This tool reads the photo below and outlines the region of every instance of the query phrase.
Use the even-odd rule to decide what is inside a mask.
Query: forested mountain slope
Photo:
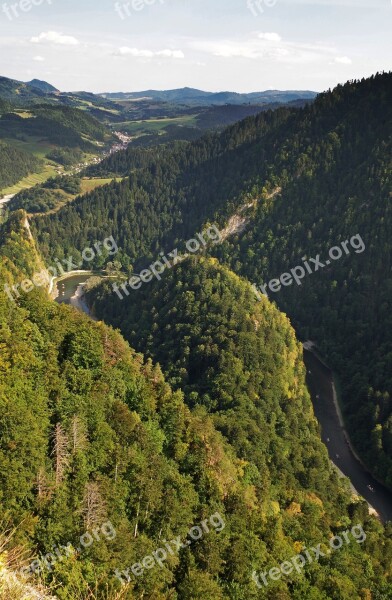
[[[14,183],[24,177],[39,170],[43,164],[41,160],[23,150],[15,148],[0,140],[0,190]]]
[[[137,92],[124,93],[124,92],[101,94],[105,98],[116,100],[139,99],[150,99],[154,101],[173,102],[183,105],[198,106],[240,105],[252,103],[261,105],[272,102],[286,102],[299,99],[313,99],[317,93],[308,90],[300,91],[291,90],[289,91],[271,90],[241,94],[233,92],[219,92],[215,93],[189,88],[178,89],[157,91],[159,90],[148,90]]]
[[[390,173],[392,106],[392,74],[385,73],[360,81],[354,81],[319,96],[313,104],[299,110],[282,109],[252,117],[227,129],[220,135],[209,135],[194,144],[120,153],[101,167],[130,175],[129,180],[94,192],[53,216],[36,219],[35,230],[42,252],[52,258],[65,251],[72,254],[109,228],[122,250],[122,261],[125,267],[142,267],[155,260],[160,250],[168,250],[192,236],[206,221],[214,219],[221,225],[243,205],[248,204],[249,228],[239,239],[229,240],[215,252],[220,259],[255,283],[263,284],[301,263],[303,257],[325,256],[330,248],[358,234],[362,237],[367,251],[342,259],[304,279],[301,286],[292,285],[271,296],[293,319],[300,334],[316,341],[342,381],[342,397],[350,431],[358,449],[375,474],[392,487],[392,388],[391,373],[392,339],[390,323],[391,271],[391,248]]]
[[[15,105],[21,106],[25,106],[29,104],[33,104],[38,102],[42,102],[46,97],[45,92],[41,89],[24,82],[0,76],[0,96],[5,100],[10,102]]]
[[[5,99],[0,98],[0,114],[11,111],[12,110],[12,106],[10,102],[3,100]]]
[[[392,247],[390,236],[392,229],[391,190],[392,77],[384,78],[384,86],[365,97],[357,108],[316,147],[308,149],[302,158],[302,164],[295,177],[282,184],[282,193],[267,207],[259,206],[246,233],[236,240],[228,240],[217,251],[218,256],[259,286],[303,263],[302,257],[310,258],[319,255],[324,267],[304,278],[300,285],[284,286],[277,294],[268,290],[269,296],[294,319],[295,326],[304,339],[314,339],[341,380],[343,404],[352,438],[372,471],[392,489],[392,344],[391,300],[392,280]],[[358,234],[364,242],[338,260],[326,266],[329,250]],[[343,98],[348,105],[351,91],[348,85]],[[378,110],[374,106],[375,96],[377,92],[379,101]]]
[[[72,309],[49,301],[43,291],[34,290],[15,303],[0,292],[0,431],[0,502],[2,514],[18,528],[14,541],[31,550],[33,557],[69,542],[77,549],[80,536],[109,520],[116,533],[62,560],[40,573],[49,590],[61,600],[87,599],[88,589],[94,587],[98,599],[111,598],[121,586],[113,570],[123,571],[168,540],[180,535],[183,539],[190,527],[218,512],[224,525],[164,561],[163,566],[131,579],[123,597],[131,599],[176,597],[180,600],[204,600],[264,598],[320,599],[387,598],[391,592],[390,575],[392,533],[368,515],[367,505],[352,500],[333,471],[319,437],[305,383],[300,347],[288,322],[267,300],[257,304],[250,286],[212,260],[180,265],[164,283],[164,290],[154,289],[152,305],[146,299],[142,315],[145,332],[160,314],[162,334],[182,342],[180,353],[170,341],[166,346],[169,379],[177,390],[167,385],[158,367],[130,349],[120,334]],[[252,571],[267,568],[295,554],[306,545],[328,544],[330,536],[360,522],[367,536],[361,545],[353,543],[309,566],[303,573],[258,589],[251,577]],[[41,260],[25,226],[25,215],[18,211],[0,230],[0,279],[13,283],[41,268]],[[193,359],[196,367],[207,367],[204,381],[192,368]],[[221,358],[218,345],[225,347]]]
[[[30,109],[27,115],[21,116],[15,113],[4,114],[0,119],[0,138],[16,139],[21,136],[37,136],[61,147],[76,147],[87,150],[92,149],[94,143],[111,139],[111,135],[107,129],[95,119],[83,111],[71,107],[51,106],[43,104]]]
[[[38,173],[36,182],[43,181],[60,170],[64,166],[69,167],[85,160],[86,154],[97,155],[101,154],[106,144],[113,142],[115,138],[110,130],[93,117],[81,110],[65,106],[55,106],[44,104],[39,104],[26,110],[15,111],[7,102],[3,104],[0,97],[0,191],[19,182],[25,177],[33,173]]]
[[[134,347],[161,364],[170,385],[184,392],[186,403],[192,407],[203,405],[213,416],[215,424],[231,442],[242,459],[256,465],[262,480],[262,494],[266,494],[270,485],[282,484],[282,490],[309,488],[327,497],[331,491],[328,461],[318,438],[318,428],[304,382],[305,373],[300,346],[286,316],[281,313],[265,298],[258,302],[250,285],[213,259],[192,257],[183,261],[164,273],[162,280],[143,285],[123,300],[113,293],[111,282],[101,284],[97,292],[89,292],[87,297],[99,317],[119,328]],[[110,303],[104,289],[112,294]],[[267,464],[270,481],[265,480]]]

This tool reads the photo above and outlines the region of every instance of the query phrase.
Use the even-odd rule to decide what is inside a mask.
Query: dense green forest
[[[63,600],[85,598],[92,587],[98,599],[111,598],[121,588],[126,599],[233,600],[263,599],[387,599],[392,593],[390,566],[392,559],[392,531],[368,515],[367,504],[354,499],[331,466],[321,441],[306,387],[301,347],[287,318],[265,299],[258,303],[249,284],[211,258],[182,262],[160,285],[141,292],[142,320],[146,345],[146,358],[132,350],[117,331],[66,306],[52,303],[41,288],[24,295],[16,303],[0,292],[0,432],[0,505],[4,521],[17,528],[10,545],[19,544],[36,557],[68,542],[77,549],[80,536],[109,520],[116,533],[70,555],[39,574],[47,589]],[[0,281],[12,284],[42,268],[42,260],[28,231],[23,211],[16,211],[0,229]],[[362,525],[367,537],[361,545],[352,543],[306,567],[303,571],[259,589],[251,578],[252,572],[272,567],[310,545],[325,548],[331,536],[358,524]],[[168,540],[186,536],[188,529],[218,512],[224,525],[167,558],[163,566],[133,578],[124,589],[113,572],[125,570]],[[147,355],[155,353],[154,335],[161,339],[166,358],[161,357],[168,379]],[[132,336],[137,315],[133,312],[125,322]],[[2,551],[0,561],[3,565],[13,553]],[[13,571],[20,566],[14,557]]]
[[[99,115],[99,108],[106,108],[111,111],[122,108],[118,104],[95,94],[84,92],[78,92],[72,93],[60,92],[53,86],[49,83],[35,79],[29,82],[24,82],[0,76],[0,96],[4,101],[9,102],[17,108],[26,108],[30,109],[37,105],[42,105],[58,107],[65,106],[82,109],[92,114],[95,112]]]
[[[26,190],[22,190],[13,197],[8,206],[9,210],[15,210],[22,209],[29,213],[44,213],[56,207],[62,202],[64,202],[64,193],[77,194],[81,191],[81,185],[80,178],[76,176],[60,176],[56,177],[52,177],[42,184],[39,184]]]
[[[22,150],[16,148],[0,140],[0,190],[12,185],[24,177],[41,169],[43,164],[41,160],[30,154]]]
[[[129,174],[129,179],[91,193],[53,216],[34,220],[34,230],[44,258],[75,253],[93,240],[112,233],[121,249],[123,267],[139,269],[155,260],[159,252],[179,247],[208,221],[215,220],[223,227],[231,215],[246,207],[242,215],[250,222],[244,234],[229,239],[214,251],[220,260],[259,286],[301,263],[303,257],[325,256],[331,248],[359,233],[367,249],[361,254],[354,253],[306,278],[301,286],[288,287],[270,297],[292,318],[299,334],[316,342],[341,380],[343,404],[350,432],[358,450],[374,473],[392,489],[392,390],[391,369],[392,345],[390,321],[391,305],[390,181],[392,74],[384,73],[359,81],[351,81],[319,96],[314,103],[298,110],[285,108],[266,112],[229,127],[220,134],[209,134],[192,144],[177,143],[161,148],[129,150],[109,158],[98,167],[98,172]]]
[[[46,156],[47,158],[56,162],[66,167],[70,166],[81,161],[83,157],[83,153],[78,149],[73,149],[65,147],[66,148],[56,148],[50,151]]]
[[[0,119],[0,138],[23,139],[23,136],[39,137],[40,140],[45,139],[59,147],[89,150],[96,150],[96,143],[110,140],[111,136],[105,126],[86,113],[74,108],[61,106],[37,105],[29,110],[29,117],[23,116],[16,113],[5,113]]]
[[[18,106],[24,106],[38,102],[42,102],[46,94],[39,89],[26,83],[5,77],[0,76],[0,97],[4,100]]]
[[[12,110],[12,106],[11,103],[10,103],[5,100],[1,98],[0,99],[0,114],[9,112]]]

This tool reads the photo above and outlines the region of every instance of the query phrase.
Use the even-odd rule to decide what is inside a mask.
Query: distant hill
[[[69,104],[73,106],[78,105],[79,108],[83,107],[83,103],[86,108],[89,104],[93,105],[97,108],[102,109],[116,110],[121,108],[113,102],[99,95],[84,91],[78,91],[74,92],[61,92],[58,96],[62,103]]]
[[[216,93],[185,87],[185,88],[164,91],[150,90],[126,93],[122,92],[100,94],[105,98],[113,100],[129,100],[148,99],[163,102],[174,102],[174,103],[198,106],[220,105],[231,104],[237,105],[244,104],[264,104],[276,102],[281,103],[285,103],[296,100],[310,99],[311,100],[315,98],[318,93],[311,91],[296,91],[298,90],[289,91],[269,90],[262,92],[255,92],[246,94],[242,94],[234,92],[224,91]]]
[[[36,79],[34,79],[29,82],[27,82],[27,85],[40,90],[45,93],[49,93],[58,92],[59,90],[47,82]]]
[[[39,102],[41,102],[45,99],[50,102],[51,100],[47,98],[47,94],[38,87],[34,87],[28,83],[23,82],[4,77],[0,77],[0,98],[4,101],[10,102],[14,105],[20,107],[33,104]]]
[[[59,165],[83,163],[82,153],[98,154],[103,150],[103,146],[114,142],[112,131],[117,128],[132,137],[131,147],[149,147],[176,141],[195,141],[207,130],[218,129],[267,109],[277,108],[286,105],[302,105],[313,100],[314,92],[263,92],[244,95],[230,92],[213,93],[191,88],[159,92],[152,90],[130,94],[120,93],[116,99],[116,94],[99,95],[84,91],[62,92],[46,81],[35,79],[25,82],[0,76],[0,140],[16,149],[40,159],[38,164],[34,161],[34,174],[39,169],[39,178],[45,178],[48,169],[56,169]],[[23,154],[18,156],[18,168],[10,169],[10,177],[2,177],[2,186],[13,186],[19,182],[19,174],[26,171],[26,162]]]
[[[0,76],[0,190],[19,185],[22,179],[26,179],[21,188],[44,181],[59,172],[65,165],[68,169],[71,165],[82,164],[91,159],[91,155],[98,156],[116,140],[107,124],[110,117],[119,117],[121,109],[116,104],[99,96],[82,92],[80,95],[63,93],[47,82],[35,79],[29,82],[24,82]],[[34,175],[33,179],[28,177]]]
[[[25,107],[44,102],[51,104],[63,104],[88,110],[103,110],[107,109],[115,112],[122,108],[115,101],[140,101],[145,100],[162,103],[202,107],[232,105],[264,105],[274,103],[283,104],[300,100],[313,100],[316,96],[317,92],[292,90],[287,91],[269,90],[262,92],[254,92],[247,94],[225,91],[214,93],[186,87],[180,89],[157,91],[159,90],[147,90],[139,92],[114,92],[98,94],[83,91],[67,92],[61,92],[48,82],[36,79],[26,82],[19,81],[5,77],[0,77],[0,100],[10,102],[16,107]]]
[[[23,82],[5,77],[0,77],[0,106],[6,102],[10,103],[16,108],[29,108],[34,105],[41,104],[63,105],[84,110],[99,118],[105,116],[105,109],[108,109],[113,115],[121,108],[113,102],[98,95],[86,92],[61,92],[56,88],[47,82],[36,79],[34,79],[29,82]]]

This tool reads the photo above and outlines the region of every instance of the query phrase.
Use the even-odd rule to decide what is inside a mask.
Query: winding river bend
[[[307,385],[310,392],[315,413],[322,430],[322,439],[328,450],[330,458],[342,473],[350,480],[352,488],[367,501],[370,506],[378,515],[382,522],[392,521],[392,493],[373,478],[355,456],[349,445],[336,404],[333,375],[330,369],[311,351],[304,349],[304,361],[307,368]],[[70,304],[89,314],[89,309],[82,297],[82,286],[91,275],[78,273],[57,281],[55,285],[57,289],[56,302]]]
[[[93,275],[92,273],[80,273],[76,274],[72,274],[66,277],[61,278],[55,282],[55,286],[56,294],[55,298],[56,302],[69,304],[89,315],[90,313],[89,309],[83,298],[83,284],[86,283],[87,279]]]
[[[98,319],[92,315],[90,309],[85,300],[83,291],[83,287],[89,278],[93,277],[98,277],[102,279],[111,279],[117,276],[109,275],[104,271],[74,271],[53,281],[53,289],[50,294],[55,301],[60,304],[64,303],[71,305],[90,316],[96,322]]]
[[[311,351],[304,349],[304,361],[307,368],[307,385],[310,392],[315,413],[322,429],[322,439],[328,450],[330,458],[342,473],[348,478],[358,494],[362,496],[377,513],[382,522],[392,521],[392,493],[370,475],[351,450],[336,404],[333,374],[329,368]]]

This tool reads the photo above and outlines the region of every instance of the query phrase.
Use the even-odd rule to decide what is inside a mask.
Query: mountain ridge
[[[0,75],[0,96],[3,100],[14,101],[17,105],[21,101],[36,101],[44,99],[50,102],[58,102],[62,99],[83,96],[97,99],[102,98],[107,100],[118,99],[142,99],[148,97],[159,102],[174,102],[195,105],[199,102],[201,106],[232,104],[237,105],[249,103],[254,104],[264,104],[276,102],[285,103],[297,100],[312,100],[317,96],[317,92],[306,90],[267,90],[260,92],[243,93],[228,91],[211,92],[188,87],[165,90],[156,90],[152,89],[138,92],[106,92],[98,94],[81,90],[68,92],[60,90],[44,80],[35,79],[25,82],[6,77]]]
[[[368,514],[367,504],[352,495],[330,464],[320,437],[305,382],[302,348],[287,317],[265,298],[257,302],[249,283],[212,258],[191,258],[178,265],[163,282],[165,303],[158,287],[143,290],[146,300],[139,318],[147,333],[159,307],[160,323],[155,335],[164,336],[168,359],[173,360],[168,381],[157,364],[133,350],[117,331],[70,308],[50,301],[41,288],[22,295],[14,302],[0,293],[1,355],[0,425],[3,431],[0,459],[0,504],[10,521],[18,523],[15,541],[36,557],[53,556],[50,570],[42,568],[31,581],[41,580],[48,592],[63,600],[140,600],[147,595],[158,600],[177,596],[179,600],[222,600],[258,597],[252,573],[296,554],[305,546],[318,545],[326,551],[332,538],[355,524],[363,530],[364,545],[347,544],[339,553],[303,570],[301,576],[270,582],[265,598],[302,598],[351,600],[356,597],[386,597],[391,590],[388,562],[392,548],[392,532]],[[10,285],[40,269],[40,253],[25,228],[26,213],[17,210],[0,230],[0,274]],[[162,540],[185,539],[190,528],[215,514],[220,516],[221,530],[212,531],[167,558],[160,568],[129,579],[129,587],[120,585],[116,574],[162,545]],[[87,551],[80,549],[80,540],[108,518],[114,535],[91,545]],[[48,552],[65,541],[77,551],[59,560]],[[13,556],[0,546],[0,568]],[[148,333],[145,341],[152,348],[152,335]],[[207,367],[194,370],[193,361]]]
[[[37,79],[33,79],[32,81],[26,82],[28,86],[39,89],[45,93],[59,92],[59,90],[52,85],[45,81]]]
[[[370,248],[347,264],[348,258],[281,292],[277,298],[283,311],[291,315],[304,339],[315,339],[325,353],[332,368],[341,373],[344,390],[345,417],[356,447],[370,470],[392,489],[392,419],[390,401],[392,390],[388,367],[392,354],[383,357],[382,348],[392,346],[388,328],[377,324],[390,322],[388,303],[390,281],[381,266],[390,264],[392,248],[383,242],[391,218],[388,201],[391,108],[392,104],[392,73],[380,73],[367,79],[351,81],[319,96],[314,103],[298,110],[283,108],[249,117],[217,134],[208,134],[193,144],[168,146],[166,150],[130,151],[111,157],[99,165],[95,174],[103,175],[107,168],[111,174],[129,175],[129,180],[111,184],[104,192],[80,200],[51,217],[36,218],[34,225],[38,240],[56,239],[48,254],[54,257],[65,245],[71,254],[75,249],[69,244],[68,231],[71,226],[78,247],[86,245],[91,234],[101,227],[90,206],[99,203],[102,221],[122,246],[122,263],[142,269],[155,260],[157,252],[189,238],[207,222],[217,222],[222,228],[240,207],[259,199],[251,210],[252,225],[235,240],[229,239],[213,253],[223,262],[257,284],[287,270],[287,262],[297,264],[300,257],[317,255],[359,232]],[[356,304],[366,297],[367,313],[360,312]],[[270,193],[281,186],[281,193],[271,200]],[[365,349],[372,348],[373,354],[370,364]],[[132,233],[140,222],[145,224],[136,235]],[[370,220],[366,208],[375,207]],[[379,265],[376,271],[371,267],[372,261]],[[354,299],[348,281],[357,294]],[[340,313],[346,316],[340,323]]]
[[[134,100],[147,98],[158,101],[175,102],[193,105],[197,105],[198,101],[202,105],[217,105],[232,104],[236,105],[249,103],[258,104],[264,104],[272,102],[288,102],[294,100],[313,100],[317,95],[317,93],[309,90],[302,91],[292,90],[280,91],[282,90],[267,90],[263,92],[240,93],[228,91],[210,92],[193,88],[185,87],[169,90],[148,90],[137,92],[119,92],[115,93],[111,92],[101,93],[100,95],[108,99],[123,99]]]

